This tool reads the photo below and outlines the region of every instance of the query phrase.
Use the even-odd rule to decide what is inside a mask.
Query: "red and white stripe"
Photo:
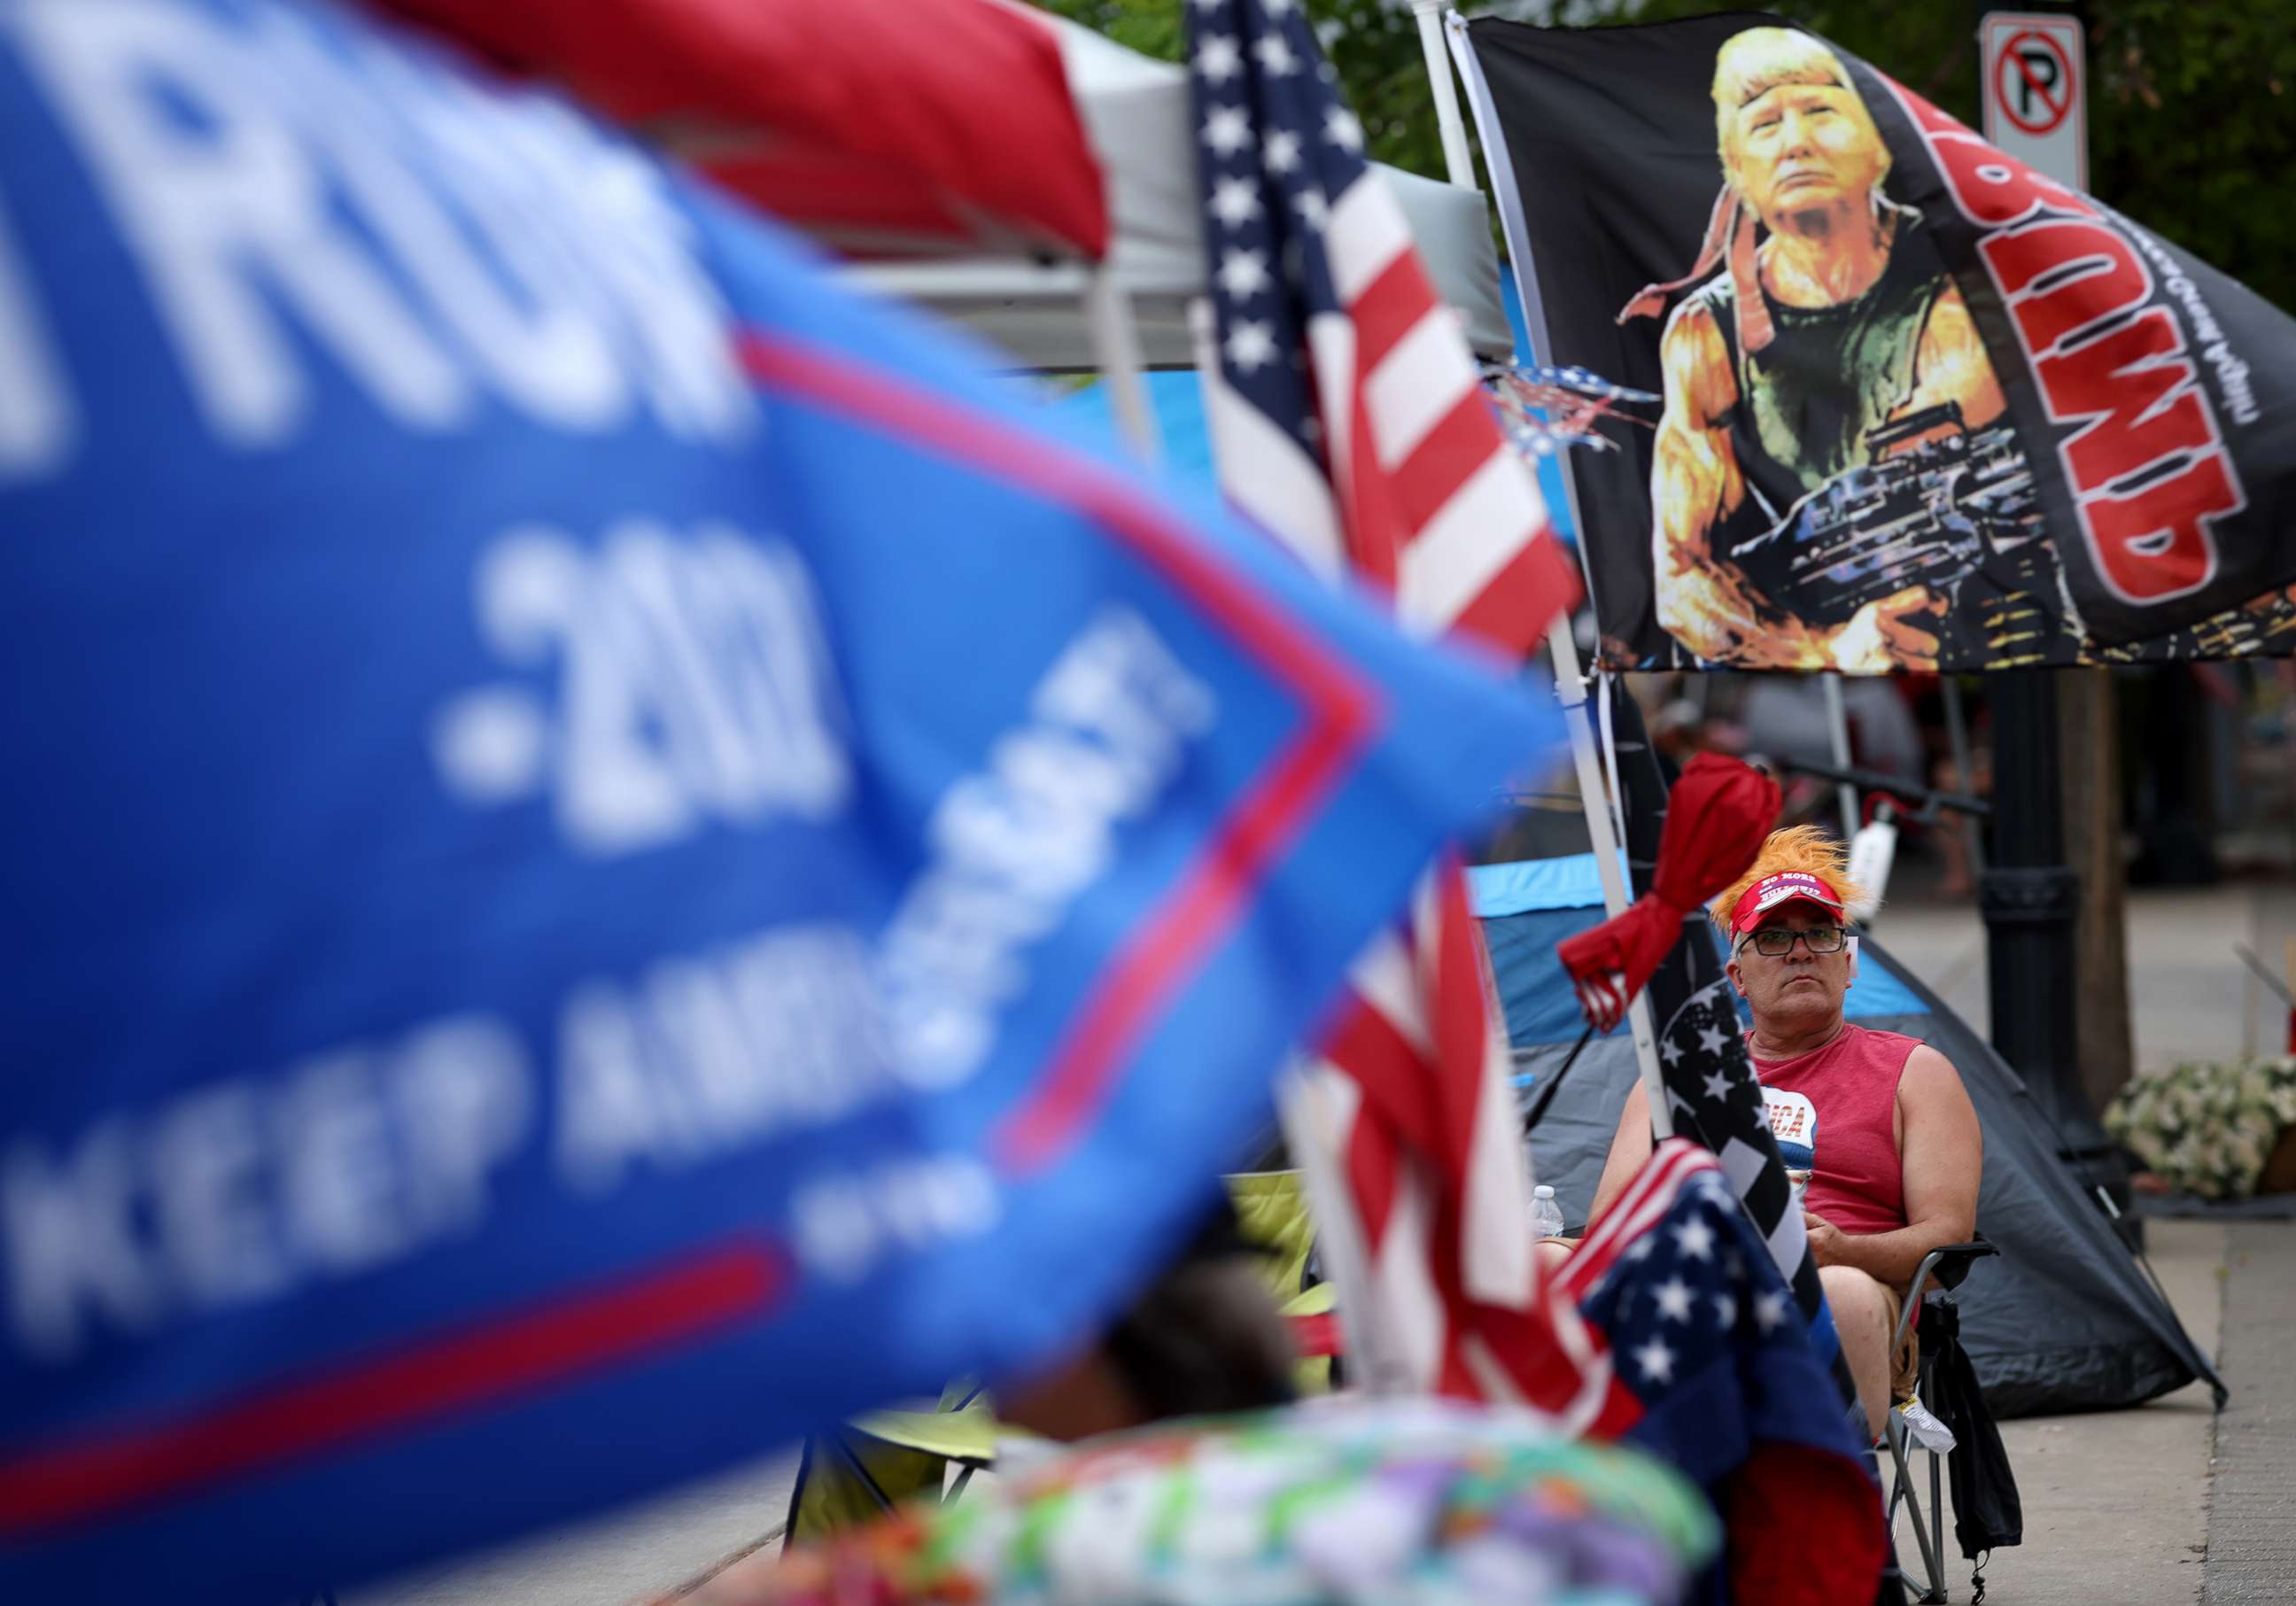
[[[1577,578],[1554,536],[1535,479],[1499,428],[1454,312],[1436,296],[1398,203],[1375,171],[1368,171],[1332,202],[1324,242],[1333,280],[1347,310],[1347,361],[1326,364],[1325,349],[1341,345],[1313,329],[1319,404],[1352,565],[1389,587],[1406,627],[1428,635],[1465,630],[1511,654],[1525,651],[1539,640],[1551,619],[1577,598]]]
[[[1363,1372],[1404,1389],[1527,1404],[1587,1428],[1610,1398],[1609,1364],[1567,1301],[1546,1299],[1537,1273],[1506,1042],[1461,867],[1446,860],[1422,879],[1409,919],[1366,949],[1351,973],[1352,999],[1314,1068],[1356,1219],[1348,1235],[1365,1254],[1374,1305],[1354,1331],[1382,1351]],[[1240,507],[1326,574],[1349,570],[1389,592],[1406,627],[1429,635],[1464,630],[1513,655],[1525,651],[1577,595],[1577,578],[1553,534],[1532,473],[1502,435],[1453,312],[1436,297],[1398,206],[1375,171],[1367,171],[1332,201],[1324,242],[1345,315],[1315,317],[1308,332],[1327,470],[1273,427],[1228,428],[1228,419],[1256,412],[1220,389],[1216,363],[1206,363],[1209,422],[1222,482]]]
[[[1634,1242],[1655,1226],[1671,1210],[1683,1185],[1700,1172],[1723,1170],[1713,1153],[1688,1139],[1674,1138],[1660,1142],[1652,1156],[1571,1257],[1558,1281],[1561,1291],[1573,1306],[1587,1295]]]

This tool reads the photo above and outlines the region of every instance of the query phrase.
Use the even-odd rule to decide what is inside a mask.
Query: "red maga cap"
[[[1794,901],[1810,901],[1839,914],[1844,911],[1844,904],[1828,882],[1807,872],[1791,871],[1774,874],[1759,880],[1740,897],[1732,914],[1731,930],[1734,937],[1746,931],[1759,916],[1780,905]]]

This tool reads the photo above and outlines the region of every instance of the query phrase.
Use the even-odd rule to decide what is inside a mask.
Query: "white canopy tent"
[[[1108,348],[1128,309],[1136,360],[1153,368],[1193,367],[1195,361],[1186,309],[1204,289],[1206,269],[1187,78],[1183,69],[1134,53],[1079,25],[1046,17],[1060,34],[1070,85],[1106,176],[1112,225],[1111,250],[1103,266],[993,257],[857,268],[867,283],[932,307],[1013,354],[1017,366],[1050,371],[1123,368],[1122,354]],[[1480,356],[1507,358],[1514,348],[1501,299],[1500,271],[1480,193],[1380,167],[1407,218],[1438,291],[1459,314],[1471,347]]]

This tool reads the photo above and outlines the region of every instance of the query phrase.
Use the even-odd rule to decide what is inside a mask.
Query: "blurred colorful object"
[[[1696,1480],[1725,1518],[1728,1553],[1699,1581],[1702,1602],[1760,1602],[1779,1606],[1825,1606],[1875,1600],[1886,1551],[1878,1489],[1829,1363],[1840,1342],[1822,1302],[1818,1326],[1800,1321],[1794,1298],[1720,1159],[1684,1137],[1659,1142],[1650,1160],[1595,1223],[1558,1277],[1560,1297],[1573,1300],[1608,1353],[1616,1387],[1631,1403],[1606,1425]]]
[[[0,739],[24,771],[0,796],[0,1601],[258,1602],[335,1586],[624,1500],[956,1375],[1021,1373],[1104,1323],[1181,1241],[1267,1110],[1269,1077],[1416,873],[1548,742],[1553,724],[1513,688],[1324,592],[1210,503],[1175,504],[996,381],[931,324],[840,289],[806,248],[545,94],[507,94],[338,6],[267,0],[0,0]]]
[[[1107,1438],[972,1489],[953,1505],[915,1507],[836,1544],[746,1561],[680,1599],[685,1606],[890,1606],[903,1602],[992,1602],[1003,1606],[1089,1600],[1105,1606],[1226,1606],[1275,1601],[1292,1606],[1625,1606],[1679,1601],[1687,1577],[1714,1554],[1718,1537],[1706,1502],[1674,1471],[1634,1450],[1562,1441],[1526,1413],[1431,1401],[1349,1399],[1241,1420],[1204,1420]]]
[[[1584,368],[1517,365],[1491,368],[1486,372],[1490,391],[1508,436],[1523,454],[1537,460],[1580,445],[1602,451],[1616,450],[1617,443],[1597,427],[1612,421],[1654,429],[1656,418],[1641,416],[1628,408],[1660,402],[1660,396],[1615,384]]]

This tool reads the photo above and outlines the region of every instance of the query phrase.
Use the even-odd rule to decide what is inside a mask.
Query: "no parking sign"
[[[2078,18],[2058,13],[1988,12],[1980,29],[1984,131],[1988,142],[2038,171],[2076,189],[2087,190],[2085,33]]]

